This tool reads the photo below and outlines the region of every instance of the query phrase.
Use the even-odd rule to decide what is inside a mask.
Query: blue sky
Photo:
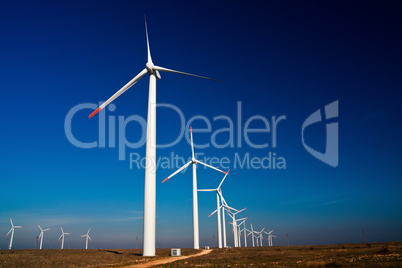
[[[156,65],[219,79],[222,83],[167,73],[157,83],[157,102],[177,106],[188,121],[195,116],[202,115],[212,123],[211,133],[194,133],[196,144],[211,144],[208,148],[195,148],[208,157],[229,158],[231,171],[221,190],[232,207],[248,209],[242,213],[257,228],[275,229],[274,245],[285,245],[288,232],[291,244],[319,244],[361,242],[363,228],[368,242],[402,240],[401,158],[401,115],[399,107],[401,93],[400,4],[390,2],[378,4],[361,1],[326,3],[319,1],[301,2],[183,2],[85,1],[81,2],[61,1],[2,1],[0,5],[1,45],[0,85],[2,94],[0,144],[0,175],[2,190],[0,197],[0,233],[6,234],[10,228],[9,217],[25,229],[16,230],[14,248],[33,248],[38,231],[37,224],[53,229],[45,234],[44,248],[56,248],[60,225],[73,235],[66,238],[66,247],[79,248],[84,246],[84,239],[79,237],[91,227],[94,248],[135,247],[136,235],[142,240],[144,168],[130,168],[129,153],[145,157],[145,146],[125,149],[126,160],[119,160],[118,138],[119,130],[116,125],[116,148],[111,148],[107,132],[105,147],[85,149],[74,146],[65,135],[65,120],[69,111],[80,104],[103,102],[145,67],[146,49],[144,13],[147,17],[152,57]],[[157,172],[157,247],[192,247],[192,197],[191,170],[187,171],[165,183],[161,183],[175,168],[160,168]],[[339,165],[334,168],[318,160],[306,151],[301,140],[301,126],[309,115],[335,100],[339,100],[339,126]],[[236,123],[239,101],[242,108],[242,129],[247,119],[258,114],[265,118],[287,116],[277,127],[277,147],[271,145],[272,133],[251,133],[249,139],[258,144],[269,143],[269,148],[258,149],[250,147],[241,135],[242,146],[216,148],[211,145],[212,132],[229,127],[224,120],[213,120],[216,116],[226,115]],[[148,88],[148,80],[147,75],[114,102],[115,111],[106,110],[106,128],[110,129],[110,120],[125,119],[133,115],[146,119]],[[215,194],[199,193],[200,246],[212,245],[216,229],[216,218],[207,217],[216,207]],[[180,134],[180,121],[173,109],[159,108],[157,115],[157,142],[162,145],[172,141]],[[83,109],[74,114],[71,133],[82,142],[98,141],[98,117],[87,119],[92,109]],[[263,158],[271,152],[286,160],[286,169],[234,168],[235,155]],[[325,123],[319,123],[306,130],[306,143],[323,153],[325,146]],[[186,159],[191,155],[189,145],[184,137],[174,146],[157,150],[157,157],[169,157],[172,153]],[[215,188],[223,176],[199,167],[198,188]],[[141,126],[134,122],[127,125],[124,135],[133,143],[141,138]],[[229,140],[228,132],[216,135],[218,143],[223,144]],[[196,119],[192,124],[194,129],[205,128],[205,122]],[[0,238],[0,249],[7,248],[9,239]],[[262,121],[255,120],[249,127],[263,128]],[[228,230],[229,245],[233,239]]]

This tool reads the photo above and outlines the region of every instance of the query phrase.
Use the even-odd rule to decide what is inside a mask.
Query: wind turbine
[[[243,211],[248,208],[245,208],[241,210],[236,210],[236,212],[227,211],[229,212],[227,212],[230,217],[231,217],[233,221],[232,225],[233,224],[234,242],[234,247],[238,247],[238,233],[237,235],[238,230],[237,225],[237,221],[242,220],[245,218],[237,220],[236,221],[235,215]]]
[[[249,236],[251,232],[251,231],[247,229],[245,225],[244,226],[243,231],[244,229],[244,235],[245,247],[247,247],[247,236]],[[246,233],[249,232],[249,234]]]
[[[252,223],[250,223],[251,227],[251,232],[247,235],[248,237],[251,233],[252,237],[252,246],[254,247],[255,246],[254,237],[254,232],[253,228]]]
[[[197,185],[196,164],[198,163],[208,167],[226,174],[228,173],[221,170],[195,159],[194,154],[193,140],[192,133],[192,129],[190,126],[191,141],[192,159],[168,177],[162,181],[162,183],[166,181],[174,176],[178,173],[185,169],[191,164],[193,164],[193,227],[194,245],[194,249],[199,249],[199,235],[198,214],[198,206]]]
[[[38,241],[40,238],[41,243],[40,241],[40,248],[38,249],[42,249],[43,240],[43,236],[45,231],[51,230],[51,228],[43,229],[41,228],[39,224],[38,225],[38,226],[41,231],[40,236],[39,234]]]
[[[247,219],[247,217],[236,226],[238,226],[239,244],[240,248],[241,246],[241,239],[240,241],[241,235],[241,233],[244,229],[244,235],[245,247],[247,247],[246,234],[245,230],[246,226],[245,228],[245,223]],[[241,229],[241,225],[244,224],[243,229]],[[239,221],[241,220],[236,220]]]
[[[262,238],[262,233],[265,229],[265,226],[260,232],[254,231],[254,233],[258,234],[257,241],[257,247],[258,245],[258,237],[260,239],[260,243],[259,243],[262,248],[263,245],[262,244],[263,236]]]
[[[214,79],[178,71],[154,65],[152,61],[149,42],[146,20],[145,19],[145,24],[147,44],[147,49],[148,59],[145,68],[136,76],[119,90],[89,116],[90,118],[97,113],[122,94],[142,78],[147,72],[149,76],[149,90],[148,103],[147,126],[146,154],[147,164],[145,168],[144,206],[144,223],[143,256],[155,256],[155,228],[156,206],[156,175],[154,171],[156,168],[155,164],[156,162],[156,80],[162,79],[161,78],[159,71],[169,72],[218,81]],[[194,248],[199,248],[199,246]]]
[[[12,246],[14,234],[14,229],[17,228],[23,228],[23,226],[14,226],[11,218],[10,217],[11,226],[12,226],[10,230],[7,234],[6,237],[10,234],[11,231],[11,237],[10,239],[9,250],[13,249],[12,248]]]
[[[268,236],[268,244],[269,246],[273,246],[272,239],[272,237],[277,237],[273,235],[272,236],[272,232],[275,230],[270,230],[272,231],[266,232],[264,230],[264,234],[265,232]]]
[[[62,230],[62,226],[61,228],[60,226],[62,233],[58,240],[62,239],[61,244],[61,249],[65,248],[64,247],[64,237],[65,235],[69,235],[72,233],[64,233],[63,228]]]
[[[225,210],[230,211],[232,210],[239,211],[229,206],[228,205],[223,196],[221,188],[219,188],[219,195],[221,199],[221,206],[219,206],[219,209],[223,209],[222,214],[223,232],[223,247],[225,248],[227,247],[226,234],[226,227],[225,214]],[[215,211],[211,213],[208,217],[210,217],[219,210],[217,208]]]
[[[87,233],[87,234],[79,236],[82,237],[86,237],[86,245],[85,249],[88,249],[88,240],[89,238],[92,242],[92,240],[89,235],[90,229],[91,229],[90,227]]]
[[[216,192],[217,204],[217,216],[218,234],[218,244],[219,248],[222,248],[222,240],[221,221],[221,216],[220,211],[221,211],[220,192],[220,188],[225,179],[228,174],[230,170],[228,170],[225,175],[224,177],[216,189],[200,189],[197,191],[214,192],[214,191]],[[211,216],[210,214],[209,218]]]

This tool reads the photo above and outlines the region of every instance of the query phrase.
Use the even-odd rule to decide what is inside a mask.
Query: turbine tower
[[[200,189],[197,191],[212,192],[216,192],[217,204],[217,217],[218,235],[218,244],[219,248],[222,248],[222,240],[221,221],[221,216],[220,212],[221,212],[220,192],[220,188],[225,179],[228,174],[230,170],[228,170],[225,175],[224,177],[216,189]],[[209,218],[211,216],[210,214]]]
[[[91,229],[90,227],[87,233],[87,234],[79,236],[82,237],[86,237],[86,245],[85,249],[88,249],[88,239],[92,241],[92,240],[89,235],[90,229]]]
[[[112,96],[89,116],[90,118],[122,94],[142,78],[145,74],[149,74],[149,89],[148,102],[147,125],[146,155],[147,163],[145,170],[144,203],[144,223],[143,256],[155,256],[155,228],[156,206],[156,173],[154,172],[156,168],[155,164],[156,162],[156,80],[162,79],[161,78],[159,71],[163,71],[197,77],[212,80],[214,79],[178,71],[154,65],[151,57],[148,34],[146,21],[145,19],[145,24],[147,44],[147,49],[148,59],[145,68],[136,76]]]
[[[12,248],[12,246],[14,234],[14,229],[17,228],[23,228],[23,226],[14,226],[11,218],[10,217],[11,226],[12,226],[10,230],[7,234],[6,237],[10,234],[11,231],[11,237],[10,239],[9,250],[13,249]]]
[[[174,176],[186,168],[191,164],[193,164],[193,219],[193,227],[194,245],[194,249],[199,249],[199,231],[198,210],[198,206],[197,185],[196,164],[198,163],[208,167],[226,174],[227,176],[227,172],[225,172],[207,164],[197,160],[194,156],[193,138],[192,135],[192,129],[190,126],[191,141],[192,159],[187,163],[172,174],[168,177],[162,181],[162,183],[166,181]]]
[[[64,247],[64,237],[65,235],[69,235],[72,233],[64,233],[62,226],[61,228],[60,226],[62,234],[61,235],[58,240],[62,239],[61,244],[61,249],[65,248]]]
[[[44,232],[50,230],[51,230],[51,228],[43,229],[41,228],[39,224],[38,225],[38,226],[41,231],[40,236],[39,234],[38,241],[40,238],[40,248],[38,249],[42,249],[43,240]]]

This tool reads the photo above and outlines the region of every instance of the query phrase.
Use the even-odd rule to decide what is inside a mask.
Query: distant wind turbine
[[[256,231],[253,232],[257,234],[258,234],[257,241],[257,245],[258,247],[258,237],[260,241],[259,242],[260,242],[259,245],[262,246],[263,246],[262,244],[263,238],[262,233],[265,229],[265,226],[260,232]]]
[[[225,248],[227,247],[226,234],[226,227],[225,214],[225,210],[230,211],[228,212],[232,211],[230,210],[239,211],[229,206],[228,205],[222,194],[222,191],[220,187],[219,189],[219,195],[221,199],[221,206],[211,213],[208,217],[210,217],[220,209],[222,209],[222,213],[223,237],[223,247]]]
[[[252,223],[250,223],[251,227],[251,232],[247,235],[248,237],[251,233],[252,237],[252,245],[254,248],[255,244],[254,237],[255,237]]]
[[[61,244],[61,249],[65,248],[64,247],[64,237],[65,235],[69,235],[72,233],[64,233],[62,226],[61,228],[60,226],[62,234],[61,235],[58,240],[62,239]]]
[[[230,170],[228,170],[225,175],[224,177],[216,189],[200,189],[197,191],[212,192],[216,192],[217,204],[217,217],[218,235],[218,244],[219,248],[222,248],[222,240],[221,221],[221,216],[220,212],[221,212],[220,206],[221,208],[220,195],[221,195],[220,190],[221,186],[224,181]],[[212,214],[209,216],[210,217]]]
[[[198,210],[198,206],[197,185],[196,164],[198,163],[223,173],[227,174],[228,173],[221,170],[195,159],[194,154],[194,150],[192,132],[192,128],[190,127],[191,138],[191,142],[192,158],[190,161],[180,168],[168,177],[162,181],[162,183],[166,181],[174,176],[178,173],[185,169],[191,164],[193,164],[193,227],[194,245],[194,249],[199,249],[199,231]]]
[[[241,221],[241,222],[237,224],[238,230],[238,237],[239,247],[241,247],[241,233],[245,228],[245,223],[247,219],[247,216],[243,221],[239,220],[236,221]],[[247,235],[244,235],[245,245],[245,247],[247,247],[246,236]],[[244,224],[243,229],[241,229],[241,225]],[[245,230],[244,233],[245,234]]]
[[[268,232],[262,231],[268,235],[268,246],[273,246],[272,239],[272,237],[277,237],[274,235],[272,235],[272,232],[275,230],[272,230]]]
[[[235,215],[243,211],[248,208],[245,208],[241,210],[236,210],[236,212],[234,212],[228,211],[227,214],[232,218],[233,222],[232,224],[233,224],[234,242],[234,247],[238,247],[239,245],[238,238],[238,234],[237,221],[242,220],[244,219],[242,219],[236,220]]]
[[[51,228],[43,229],[41,228],[39,224],[38,225],[38,226],[41,231],[41,232],[39,236],[38,241],[40,238],[40,249],[42,249],[43,240],[44,232],[50,230],[51,230]]]
[[[10,234],[11,231],[11,237],[10,239],[9,250],[13,249],[12,248],[12,246],[14,234],[14,229],[17,228],[23,228],[23,226],[14,226],[11,218],[10,217],[11,226],[12,226],[10,230],[7,234],[6,237]]]
[[[86,237],[86,245],[85,249],[88,249],[88,239],[92,241],[92,240],[89,235],[90,229],[91,229],[90,227],[87,233],[87,234],[79,236],[82,237]]]
[[[156,80],[162,79],[159,72],[160,71],[175,73],[201,78],[218,81],[217,80],[201,76],[178,71],[154,65],[152,61],[150,49],[146,20],[145,19],[145,24],[147,44],[148,59],[145,68],[136,76],[112,96],[91,114],[89,119],[126,91],[142,78],[145,74],[149,74],[149,86],[148,103],[147,126],[146,153],[147,164],[145,168],[144,210],[144,223],[143,252],[143,256],[155,256],[155,228],[156,206],[156,175],[154,171],[156,168],[155,164],[156,162]],[[199,244],[195,245],[198,240],[194,242],[195,248],[199,248]]]

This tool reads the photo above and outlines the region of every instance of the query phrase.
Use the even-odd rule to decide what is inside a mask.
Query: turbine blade
[[[194,154],[193,139],[192,132],[192,128],[190,125],[190,129],[191,141],[191,145],[192,155],[192,159],[194,159]]]
[[[10,219],[11,225],[14,226],[11,218]]]
[[[43,231],[39,224],[38,225],[39,229],[42,231]]]
[[[147,27],[146,16],[144,15],[145,24],[146,32],[147,46],[148,58],[148,62],[152,62],[152,60],[151,56],[149,43],[148,32]]]
[[[198,189],[198,191],[210,192],[215,191],[217,190],[215,189]]]
[[[92,242],[92,240],[88,235],[88,237]]]
[[[86,235],[82,235],[79,237],[86,237]]]
[[[166,181],[177,174],[178,173],[187,167],[193,162],[191,161],[190,161],[187,163],[172,174],[164,180],[163,179],[162,183]]]
[[[224,177],[217,188],[218,189],[220,189],[222,184],[224,181],[230,170],[230,168],[226,173]]]
[[[62,226],[61,228],[60,226],[62,233],[64,233],[63,228],[62,230]]]
[[[136,76],[118,91],[91,114],[89,117],[90,118],[92,117],[102,109],[105,107],[115,99],[121,95],[138,81],[147,73],[147,69],[146,68],[143,70]]]
[[[71,235],[71,233],[64,233],[64,235]]]
[[[50,228],[46,229],[42,230],[44,231],[47,231],[52,229]]]
[[[90,227],[87,233],[88,236],[89,233],[91,228]]]
[[[206,166],[213,169],[226,174],[227,173],[219,169],[209,165],[197,160],[195,160],[196,162]]]
[[[238,209],[236,213],[239,213],[245,210],[246,208],[247,210],[247,207],[242,209],[239,211]]]
[[[195,77],[211,80],[219,82],[223,82],[222,81],[206,77],[201,76],[188,73],[178,71],[162,67],[158,66],[154,66],[154,70],[169,72],[181,74]]]
[[[23,226],[14,226],[14,228],[23,228]]]
[[[216,213],[217,211],[217,209],[211,213],[208,217],[209,217]]]
[[[8,236],[13,229],[12,227],[8,233],[7,232],[6,238]]]
[[[60,240],[63,236],[65,234],[62,234],[59,238],[58,240]]]

